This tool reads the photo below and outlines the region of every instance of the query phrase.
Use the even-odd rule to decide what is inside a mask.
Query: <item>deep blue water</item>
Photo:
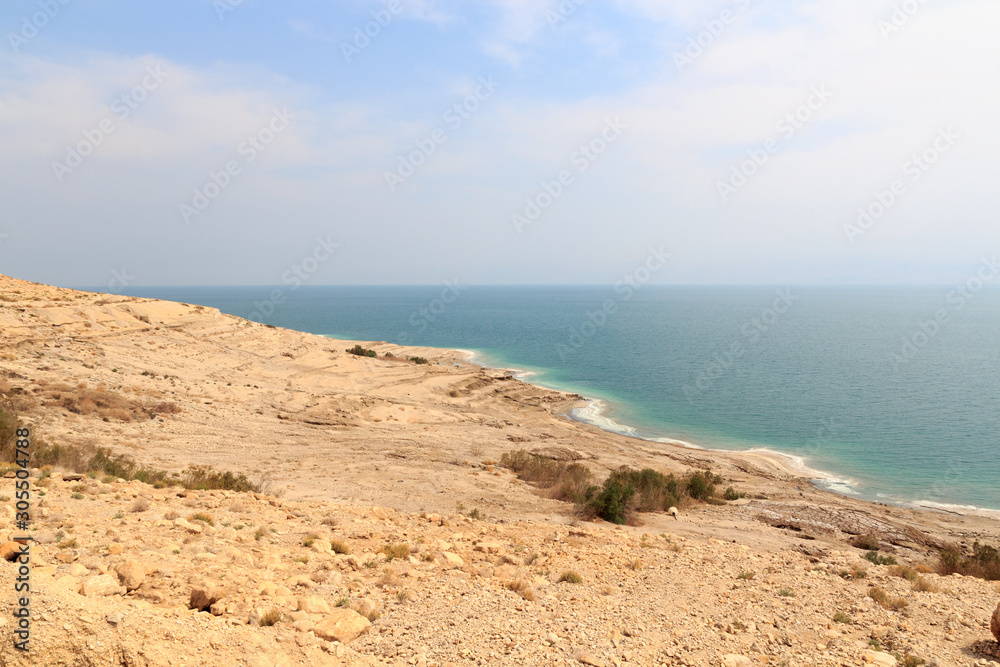
[[[677,438],[706,448],[737,449],[764,447],[803,458],[810,467],[829,472],[844,483],[824,482],[837,490],[892,502],[924,501],[1000,509],[1000,290],[960,293],[949,287],[877,288],[647,287],[631,292],[610,287],[460,287],[421,287],[149,288],[128,290],[128,294],[201,304],[274,325],[335,337],[476,350],[480,363],[530,371],[529,381],[578,392],[602,402],[603,414],[588,416],[605,426],[647,438]],[[277,303],[268,300],[274,289],[282,290]]]

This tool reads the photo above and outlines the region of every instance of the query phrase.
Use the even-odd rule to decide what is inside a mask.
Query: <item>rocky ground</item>
[[[579,400],[467,364],[455,353],[373,344],[396,359],[352,357],[341,342],[265,327],[195,306],[80,293],[0,277],[0,388],[38,435],[66,445],[102,444],[169,471],[204,463],[270,481],[269,494],[160,488],[101,475],[77,479],[65,471],[35,471],[31,654],[13,648],[15,586],[13,479],[0,479],[0,617],[0,665],[558,665],[857,665],[872,664],[987,665],[998,658],[989,623],[1000,594],[993,582],[927,572],[940,545],[999,541],[996,520],[874,505],[817,491],[795,470],[767,456],[719,454],[631,440],[564,419],[565,410]],[[580,460],[599,476],[624,463],[678,473],[709,468],[749,495],[733,504],[684,506],[678,518],[644,514],[641,527],[575,521],[570,506],[542,497],[494,462],[515,447]],[[875,565],[846,541],[873,532],[901,566]],[[431,358],[426,366],[404,361],[411,353]],[[882,605],[869,594],[874,587],[883,590]]]

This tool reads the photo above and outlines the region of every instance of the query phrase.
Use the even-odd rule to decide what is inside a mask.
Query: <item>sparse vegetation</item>
[[[745,571],[738,575],[739,579],[748,581],[753,580],[756,576],[754,572],[749,572]]]
[[[846,613],[842,611],[839,611],[834,614],[833,618],[834,622],[845,624],[852,624],[853,622],[852,618]]]
[[[783,597],[794,597],[794,593],[789,589],[785,588],[778,589],[777,595]]]
[[[879,551],[880,547],[880,540],[873,534],[869,533],[864,535],[858,535],[850,540],[850,544],[856,548],[868,551]]]
[[[891,556],[882,556],[876,551],[870,551],[865,554],[864,558],[873,564],[882,566],[889,565],[897,565],[897,562],[895,558]]]
[[[140,496],[135,499],[129,508],[131,512],[135,513],[138,512],[143,512],[149,510],[150,504],[147,498]]]
[[[532,454],[523,449],[502,454],[500,465],[514,471],[519,478],[532,484],[548,497],[575,503],[579,514],[586,518],[598,517],[616,524],[634,523],[636,513],[664,511],[673,506],[681,506],[686,498],[703,501],[715,501],[715,484],[721,482],[721,478],[708,472],[698,472],[684,479],[678,479],[672,475],[666,475],[651,469],[636,470],[624,467],[611,473],[600,486],[592,484],[593,475],[585,465],[578,463],[567,463]]]
[[[531,601],[535,601],[535,595],[533,590],[530,585],[524,579],[517,579],[506,583],[505,586],[507,589],[516,593],[526,600]]]
[[[260,625],[267,627],[273,626],[282,620],[283,615],[281,611],[277,609],[271,609],[260,618]]]
[[[337,540],[333,540],[331,543],[331,547],[334,553],[338,554],[347,555],[351,554],[350,548],[343,541]]]
[[[868,592],[868,596],[871,598],[883,608],[892,611],[897,611],[906,607],[907,603],[905,599],[898,597],[892,597],[886,591],[879,587],[871,587]]]
[[[744,493],[738,492],[731,486],[726,489],[724,495],[724,499],[728,501],[733,501],[745,498],[746,494]]]
[[[578,584],[582,583],[583,579],[579,574],[572,570],[568,570],[563,572],[559,577],[558,582],[562,583],[563,582],[573,584]]]
[[[385,555],[388,561],[391,561],[397,558],[401,559],[406,558],[410,555],[410,548],[408,544],[398,543],[396,544],[388,544],[382,547],[379,552]]]
[[[963,554],[953,547],[940,552],[937,572],[944,576],[956,573],[968,576],[980,578],[990,581],[1000,580],[1000,552],[994,547],[976,542],[974,543],[972,555]]]
[[[207,524],[211,526],[215,525],[214,519],[211,515],[204,512],[197,512],[188,516],[187,519],[189,521],[199,521]]]
[[[427,359],[422,357],[416,356],[410,356],[409,360],[418,365],[424,365],[429,363]]]
[[[347,353],[357,356],[368,357],[373,358],[377,357],[377,353],[373,350],[362,347],[359,343],[354,346],[346,350]]]

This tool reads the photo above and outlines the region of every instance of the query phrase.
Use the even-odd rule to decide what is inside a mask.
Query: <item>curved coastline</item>
[[[995,509],[918,499],[909,500],[887,497],[883,498],[869,497],[859,491],[857,481],[809,465],[804,457],[779,451],[766,447],[757,447],[741,450],[734,450],[705,447],[686,441],[666,436],[648,437],[640,435],[637,428],[620,422],[607,415],[608,406],[605,399],[584,397],[585,404],[571,409],[567,416],[571,419],[615,434],[645,442],[667,444],[688,449],[746,456],[753,459],[768,462],[787,474],[808,479],[809,483],[817,489],[842,496],[870,502],[877,502],[910,508],[943,512],[965,516],[1000,519],[1000,509]],[[539,371],[523,369],[508,365],[491,365],[482,352],[466,349],[454,349],[465,356],[467,362],[485,368],[510,372],[521,381],[545,388],[567,393],[577,393],[575,389],[538,381]]]
[[[617,421],[606,414],[608,407],[605,399],[584,396],[582,404],[569,410],[567,418],[590,425],[605,431],[644,442],[671,445],[682,448],[707,452],[742,456],[760,463],[765,463],[788,475],[805,479],[816,489],[861,501],[885,504],[908,508],[983,518],[1000,519],[1000,509],[996,509],[918,499],[908,500],[886,496],[870,497],[859,491],[855,481],[808,465],[804,457],[779,451],[766,447],[756,447],[740,450],[705,447],[686,441],[666,436],[648,437],[640,435],[637,428]],[[574,388],[546,382],[539,377],[542,371],[521,368],[488,358],[487,354],[475,349],[410,345],[422,348],[453,352],[466,362],[486,369],[508,372],[520,381],[540,387],[569,394],[580,394]]]

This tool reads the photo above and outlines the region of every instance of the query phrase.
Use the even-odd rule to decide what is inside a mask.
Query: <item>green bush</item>
[[[897,565],[897,562],[895,558],[891,556],[881,556],[877,551],[870,551],[865,554],[864,558],[875,565]]]
[[[711,481],[712,477],[710,473],[703,474],[701,473],[696,473],[688,480],[687,487],[687,492],[693,499],[706,501],[715,495],[715,488]]]
[[[592,514],[612,523],[619,524],[625,524],[634,510],[630,503],[637,490],[628,480],[627,476],[613,473],[605,481],[603,487],[591,487],[587,494],[586,501],[586,507]]]
[[[373,358],[377,357],[377,353],[371,349],[363,348],[361,345],[357,344],[351,348],[347,349],[346,352],[357,356],[369,357]]]
[[[741,499],[745,498],[746,494],[738,492],[734,489],[735,488],[731,486],[726,489],[724,495],[724,499],[728,501],[732,501]]]
[[[418,365],[423,365],[429,363],[427,359],[422,357],[416,356],[412,356],[408,359]]]

